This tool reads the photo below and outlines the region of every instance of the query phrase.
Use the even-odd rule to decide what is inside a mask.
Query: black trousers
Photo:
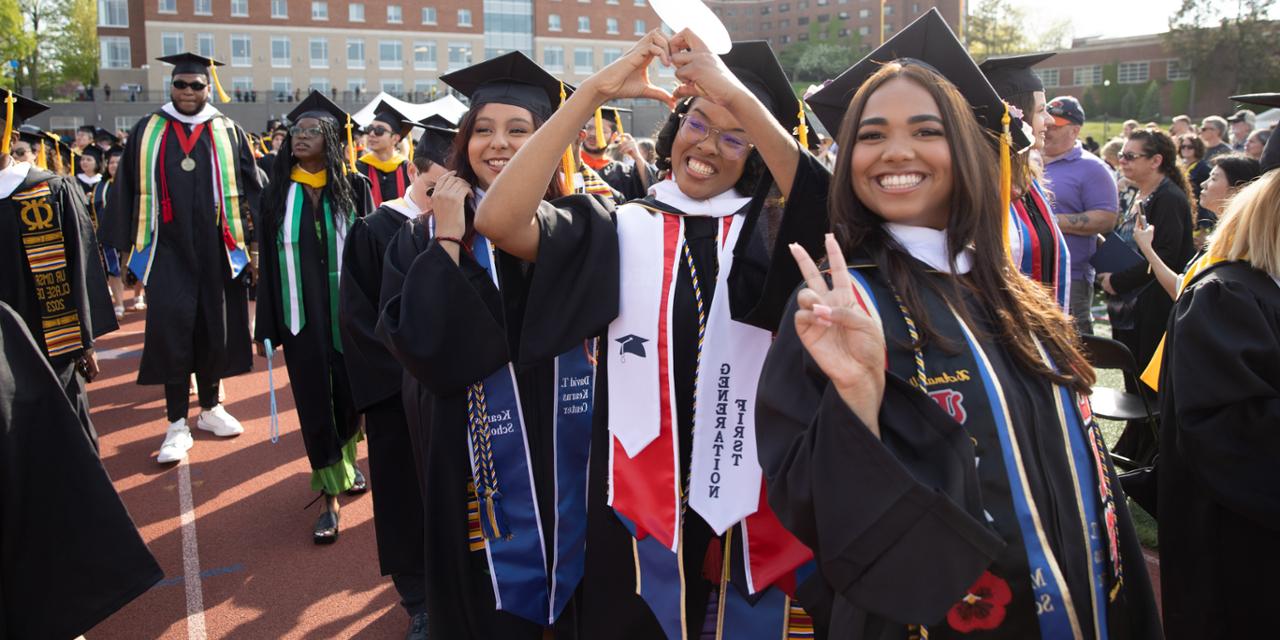
[[[164,384],[167,418],[170,423],[187,418],[189,410],[189,385],[185,383]],[[199,403],[202,409],[211,409],[218,404],[218,392],[219,378],[215,377],[210,380],[208,374],[197,374],[196,378]]]

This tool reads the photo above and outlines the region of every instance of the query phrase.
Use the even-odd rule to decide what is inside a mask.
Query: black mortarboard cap
[[[165,62],[173,65],[171,75],[186,74],[195,74],[210,75],[210,67],[219,66],[226,64],[212,58],[187,52],[157,58],[158,61]]]
[[[513,51],[491,59],[442,76],[441,80],[470,99],[470,105],[473,110],[487,103],[501,103],[525,108],[543,120],[548,119],[560,103],[561,82],[521,52]],[[572,92],[573,87],[565,82],[566,95]]]
[[[396,109],[385,100],[381,100],[375,108],[373,120],[382,122],[390,127],[392,131],[397,132],[402,138],[408,135],[416,123],[407,120],[406,116]]]
[[[93,125],[82,125],[77,128],[77,132],[84,132],[92,136],[96,134],[97,128]]]
[[[39,145],[42,141],[49,145],[50,141],[42,130],[34,125],[24,124],[16,128],[20,139],[34,146]]]
[[[453,128],[430,125],[424,125],[424,130],[414,145],[414,158],[424,157],[439,165],[447,165],[447,160],[452,148],[453,142],[458,132]],[[418,122],[405,120],[409,126],[420,126]]]
[[[99,169],[100,171],[103,159],[103,152],[99,147],[92,145],[84,147],[80,152],[80,155],[92,157],[98,162]]]
[[[25,97],[19,93],[12,93],[6,89],[0,88],[0,120],[5,120],[7,109],[5,102],[11,94],[14,99],[13,110],[14,118],[13,127],[16,127],[26,120],[35,116],[49,109],[47,105]]]
[[[991,85],[1003,99],[1017,94],[1044,90],[1043,81],[1030,69],[1035,65],[1055,55],[1055,53],[1042,53],[988,58],[979,65],[981,70]]]
[[[907,64],[921,64],[939,73],[955,85],[969,103],[975,116],[981,125],[998,134],[1002,131],[1002,117],[1005,112],[1004,103],[935,8],[929,10],[849,69],[808,98],[807,102],[821,122],[833,136],[839,136],[839,127],[851,100],[862,84],[886,63],[897,61]],[[1018,127],[1011,126],[1014,150],[1029,146],[1030,142]]]
[[[786,130],[791,131],[798,126],[800,104],[791,83],[772,49],[765,40],[734,42],[732,49],[727,53],[720,56],[722,61],[747,88],[755,95]]]
[[[94,131],[94,138],[95,142],[104,141],[109,141],[114,144],[118,142],[117,136],[104,128],[100,127],[96,127]]]
[[[626,354],[632,354],[642,358],[646,357],[644,343],[648,342],[648,339],[632,334],[616,339],[621,345],[619,354],[625,357]]]
[[[1275,169],[1280,168],[1280,130],[1272,134],[1266,144],[1260,162],[1263,173]],[[1280,108],[1280,92],[1272,92],[1232,96],[1230,99],[1236,102],[1266,107]]]
[[[328,120],[340,125],[345,125],[350,115],[321,92],[313,89],[286,117],[290,123],[295,124],[304,117],[309,117]]]

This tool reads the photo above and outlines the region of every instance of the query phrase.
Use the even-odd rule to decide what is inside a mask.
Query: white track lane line
[[[180,525],[182,537],[184,581],[186,596],[188,639],[193,640],[206,640],[206,635],[200,565],[188,455],[178,463],[180,511]]]

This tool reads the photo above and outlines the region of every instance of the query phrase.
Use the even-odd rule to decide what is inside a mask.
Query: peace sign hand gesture
[[[831,270],[830,286],[808,253],[796,243],[789,246],[808,287],[798,294],[798,310],[795,316],[796,331],[805,348],[856,416],[879,438],[878,416],[884,393],[886,348],[884,335],[880,326],[860,305],[855,296],[851,277],[839,245],[832,234],[827,234],[825,243]]]

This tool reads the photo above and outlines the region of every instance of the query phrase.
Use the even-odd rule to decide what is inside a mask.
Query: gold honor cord
[[[1012,138],[1010,129],[1011,119],[1007,105],[1006,105],[1001,119],[1002,131],[1000,138],[1000,192],[1001,210],[1000,208],[1003,252],[1006,260],[1012,260],[1009,235],[1009,210],[1011,203],[1011,182],[1012,178],[1011,157]]]
[[[5,122],[3,132],[3,138],[0,142],[0,154],[5,155],[9,155],[11,148],[11,140],[13,132],[13,128],[14,107],[16,100],[12,91],[6,93],[5,104]]]
[[[576,163],[573,154],[573,146],[571,143],[566,149],[562,157],[561,166],[562,172],[563,190],[565,194],[569,194],[573,193],[574,189],[573,175],[575,171]],[[564,82],[560,80],[560,106],[562,106],[567,98],[567,94]]]
[[[348,172],[356,173],[356,152],[353,140],[353,126],[350,114],[346,114],[346,122],[345,127],[348,162]]]
[[[808,130],[803,100],[799,102],[797,133],[798,140],[802,150],[807,150],[809,146],[808,141]]]

